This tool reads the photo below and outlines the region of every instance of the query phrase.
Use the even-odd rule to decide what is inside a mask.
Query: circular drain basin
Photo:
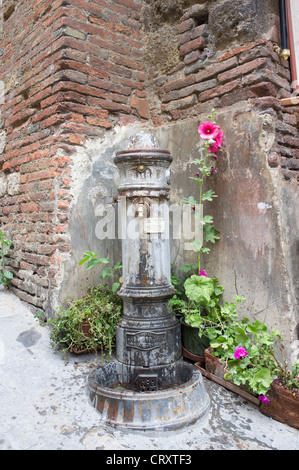
[[[179,362],[165,367],[162,375],[172,377],[166,388],[155,391],[135,391],[126,387],[123,381],[126,376],[126,367],[117,361],[113,361],[96,369],[89,375],[88,382],[90,397],[93,405],[100,413],[103,421],[112,426],[139,431],[162,431],[178,429],[195,422],[202,418],[208,413],[210,405],[210,399],[205,389],[200,371],[190,364],[185,362]]]

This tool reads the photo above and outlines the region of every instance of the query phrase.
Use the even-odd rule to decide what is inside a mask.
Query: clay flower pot
[[[297,429],[299,429],[299,392],[294,392],[274,382],[271,385],[271,389],[267,393],[267,398],[269,399],[269,403],[261,403],[261,412],[267,416]]]
[[[224,377],[227,371],[226,366],[226,362],[217,357],[213,355],[213,349],[210,347],[205,350],[205,371],[202,370],[203,375],[237,394],[245,398],[255,404],[260,406],[260,401],[257,395],[252,393],[243,385],[235,385],[232,380],[226,380]]]
[[[210,347],[205,350],[204,355],[205,353],[205,367],[208,372],[222,379],[223,379],[226,372],[225,368],[226,364],[224,360],[223,362],[220,358],[217,357],[212,354],[212,348]]]

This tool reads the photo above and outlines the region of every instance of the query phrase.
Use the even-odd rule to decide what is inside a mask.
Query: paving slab
[[[82,450],[174,452],[179,451],[218,450],[299,450],[299,431],[265,416],[259,411],[259,407],[204,377],[204,383],[211,400],[211,411],[204,420],[178,431],[159,433],[133,433],[107,427],[101,420],[100,414],[93,408],[88,399],[87,380],[89,373],[103,361],[101,354],[69,355],[66,361],[61,353],[50,346],[48,327],[41,326],[28,307],[12,293],[0,290],[0,450]]]

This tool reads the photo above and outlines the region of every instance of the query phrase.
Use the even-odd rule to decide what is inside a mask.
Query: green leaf
[[[88,270],[94,267],[98,264],[102,262],[98,259],[92,259],[88,261],[86,268],[86,270]]]
[[[110,267],[107,267],[103,268],[100,278],[103,279],[107,278],[105,277],[109,277],[113,276],[113,274]]]
[[[117,263],[116,263],[114,267],[115,270],[123,268],[122,267],[122,262],[121,261]]]
[[[213,293],[214,289],[213,280],[204,276],[193,275],[184,282],[185,291],[186,295],[189,300],[194,301],[199,304],[205,303],[209,302]]]
[[[214,191],[210,190],[209,190],[205,192],[202,197],[202,201],[209,200],[207,201],[212,201],[212,199],[218,197],[215,193]]]
[[[215,229],[214,226],[204,225],[203,229],[205,241],[208,242],[215,243],[215,241],[220,239],[220,237],[216,234],[221,232],[218,231],[220,230]]]
[[[190,272],[190,271],[198,268],[198,264],[196,263],[192,263],[184,265],[179,268],[179,271],[182,271],[186,273]]]
[[[213,217],[209,215],[207,215],[203,217],[202,222],[204,224],[209,224],[213,222]]]
[[[263,323],[262,323],[257,320],[256,320],[254,324],[250,324],[247,326],[247,330],[251,333],[256,334],[261,331],[266,332],[267,332],[267,326]]]
[[[189,196],[189,198],[186,198],[182,199],[182,202],[186,204],[191,204],[193,206],[197,205],[198,203],[194,198],[193,196]]]
[[[116,282],[117,283],[113,283],[112,287],[112,291],[114,292],[120,287],[120,283]]]
[[[207,337],[211,340],[214,340],[218,335],[219,334],[217,330],[215,328],[211,327],[206,330]]]
[[[192,161],[191,160],[191,164],[195,164],[202,165],[204,159],[196,159]],[[203,148],[198,149],[199,152],[205,150],[205,147],[201,147]]]
[[[13,273],[7,270],[3,270],[5,271],[3,272],[6,279],[12,279],[13,277]]]
[[[262,385],[266,388],[270,388],[271,384],[273,381],[273,379],[270,373],[269,369],[263,368],[261,368],[254,376],[254,380]]]

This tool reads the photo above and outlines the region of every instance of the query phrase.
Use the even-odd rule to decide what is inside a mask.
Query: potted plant
[[[294,364],[290,371],[284,358],[281,333],[274,328],[269,332],[267,326],[257,320],[252,324],[247,317],[240,321],[234,312],[223,334],[212,340],[210,348],[205,351],[205,359],[206,369],[210,372],[232,382],[236,385],[245,388],[259,399],[261,403],[261,410],[264,414],[299,429],[299,363]],[[278,361],[276,352],[279,345],[284,362]]]
[[[275,358],[277,365],[276,371],[277,377],[271,384],[270,388],[267,392],[261,399],[261,412],[270,417],[284,423],[297,429],[299,429],[299,362],[295,363],[289,368],[288,364],[284,357],[283,349],[280,343],[283,359],[283,363],[281,363]]]
[[[221,329],[221,322],[225,322],[220,304],[220,299],[224,287],[220,285],[218,279],[211,279],[202,273],[200,276],[194,275],[188,278],[184,284],[185,290],[185,294],[188,300],[187,307],[183,310],[184,316],[181,320],[182,326],[182,331],[183,343],[186,350],[200,357],[204,357],[204,351],[210,344],[211,335],[213,338],[213,329],[216,327]]]
[[[63,351],[64,353],[69,352],[80,354],[87,352],[95,351],[99,349],[103,352],[106,351],[111,355],[116,333],[116,327],[120,320],[122,309],[122,300],[106,286],[98,286],[90,289],[88,295],[78,300],[70,298],[66,300],[68,304],[67,308],[60,308],[56,316],[47,320],[46,324],[50,325],[52,329],[50,336],[52,346]]]

